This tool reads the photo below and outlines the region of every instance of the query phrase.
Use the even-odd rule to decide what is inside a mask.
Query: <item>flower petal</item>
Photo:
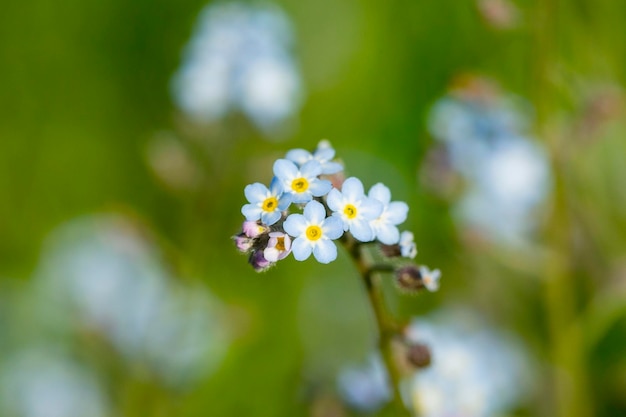
[[[311,224],[318,225],[322,223],[326,216],[326,211],[323,205],[317,201],[311,200],[305,207],[303,212],[304,216]]]
[[[313,249],[313,252],[315,259],[321,263],[325,264],[329,263],[333,261],[337,258],[337,249],[335,244],[331,240],[325,239],[320,239]]]
[[[331,210],[336,212],[341,210],[345,204],[343,200],[343,197],[340,191],[334,188],[329,191],[329,192],[326,198],[326,202],[328,206]]]
[[[312,196],[310,192],[306,190],[306,192],[299,193],[291,192],[290,195],[292,202],[297,204],[306,203],[312,200]]]
[[[389,204],[386,213],[386,219],[392,224],[397,225],[404,222],[406,220],[409,208],[405,202],[398,201],[394,201]]]
[[[335,154],[335,150],[331,147],[318,147],[316,151],[314,153],[313,157],[321,163],[332,160],[334,158]]]
[[[309,241],[304,237],[298,237],[293,241],[292,246],[292,252],[296,260],[301,261],[306,260],[310,256],[312,251],[312,247]]]
[[[281,213],[279,210],[275,210],[271,212],[263,211],[261,214],[261,221],[268,226],[273,224],[277,222],[281,217]]]
[[[398,228],[388,223],[382,223],[379,227],[375,228],[376,238],[382,243],[387,245],[391,245],[395,244],[399,242],[400,236]]]
[[[263,257],[268,261],[273,262],[277,262],[280,252],[274,247],[269,247],[264,249],[263,253]]]
[[[285,158],[301,166],[302,165],[313,158],[310,152],[299,148],[288,151]]]
[[[301,174],[306,178],[312,178],[316,177],[321,174],[322,169],[321,164],[315,160],[311,160],[304,163],[300,169]]]
[[[336,216],[332,216],[325,219],[321,227],[322,229],[323,235],[331,239],[337,239],[342,236],[344,232],[342,220]]]
[[[363,219],[356,219],[352,221],[351,220],[349,229],[354,238],[362,242],[367,242],[373,240],[374,234],[370,226],[368,221]]]
[[[292,201],[292,195],[290,194],[283,194],[280,198],[278,202],[278,210],[283,211],[287,209],[291,203]]]
[[[335,162],[324,162],[322,165],[322,173],[324,174],[328,174],[328,175],[337,173],[343,170],[343,165],[339,163]]]
[[[256,203],[264,201],[269,195],[269,191],[267,187],[260,183],[256,183],[245,186],[244,192],[246,199],[251,203]]]
[[[315,181],[312,181],[309,187],[309,190],[313,196],[320,197],[327,194],[332,188],[331,182],[327,180],[320,180],[316,179]]]
[[[363,185],[361,181],[355,177],[350,177],[345,180],[342,186],[342,193],[348,202],[355,202],[363,197],[364,193]]]
[[[307,222],[305,218],[302,214],[290,214],[287,218],[283,224],[283,229],[284,227],[285,232],[294,237],[298,237],[304,233],[307,226]]]
[[[282,183],[278,177],[274,176],[270,184],[269,190],[272,195],[277,196],[281,195],[283,193],[284,189]]]
[[[388,187],[381,183],[377,183],[369,189],[368,197],[372,198],[379,201],[385,205],[389,204],[391,200],[391,195],[390,191]]]
[[[296,166],[293,162],[286,159],[278,159],[274,164],[273,169],[274,175],[282,181],[290,181],[298,176],[298,170]]]
[[[260,218],[263,211],[257,204],[246,204],[242,207],[241,212],[246,218],[246,220],[250,221],[254,221],[259,219]]]
[[[379,217],[383,211],[384,205],[380,201],[366,197],[363,199],[361,204],[359,208],[359,214],[364,218],[368,220],[373,220]]]

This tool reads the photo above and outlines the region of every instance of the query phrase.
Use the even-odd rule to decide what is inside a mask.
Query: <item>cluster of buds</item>
[[[286,153],[285,158],[276,160],[273,167],[274,176],[269,186],[257,182],[245,187],[244,193],[248,202],[241,210],[246,219],[243,224],[241,233],[234,237],[237,249],[249,255],[249,261],[256,271],[264,271],[292,253],[296,260],[304,261],[312,255],[318,262],[326,264],[337,259],[337,248],[334,242],[339,239],[361,243],[377,241],[381,244],[382,253],[388,258],[399,257],[413,259],[417,252],[412,233],[405,231],[401,233],[397,226],[406,220],[409,206],[403,201],[391,201],[390,189],[381,183],[373,185],[366,195],[362,181],[355,177],[344,178],[342,164],[335,160],[335,151],[328,141],[321,141],[313,153],[300,149],[294,149]],[[434,288],[425,284],[425,288]]]

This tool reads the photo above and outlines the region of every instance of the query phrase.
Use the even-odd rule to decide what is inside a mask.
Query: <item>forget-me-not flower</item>
[[[332,161],[335,156],[335,151],[327,140],[321,140],[319,143],[314,153],[308,151],[300,148],[291,150],[286,154],[286,158],[301,166],[311,160],[317,160],[322,166],[322,174],[334,174],[343,170],[343,166],[339,163]]]
[[[342,186],[342,192],[337,189],[332,189],[327,196],[327,203],[329,208],[334,212],[332,215],[342,220],[344,230],[349,231],[358,240],[364,242],[374,240],[375,234],[369,222],[375,219],[382,213],[383,208],[383,204],[377,200],[371,199],[365,196],[363,186],[360,180],[354,177],[347,178]]]
[[[294,162],[286,159],[279,159],[274,163],[273,170],[275,175],[281,183],[283,189],[286,194],[291,196],[292,202],[297,203],[306,203],[314,197],[320,197],[328,193],[332,187],[330,181],[318,179],[318,177],[322,172],[322,166],[317,160],[311,160],[303,164],[299,169]]]
[[[401,256],[413,259],[417,254],[417,250],[416,245],[414,241],[414,236],[412,232],[408,231],[403,231],[400,236],[399,244],[401,253]]]
[[[271,262],[277,262],[277,261],[285,258],[290,253],[291,249],[291,238],[287,234],[280,232],[269,232],[269,240],[267,246],[263,251],[263,255],[265,259]]]
[[[336,259],[337,255],[337,249],[332,240],[337,239],[343,234],[342,224],[339,218],[333,216],[326,218],[326,211],[323,205],[313,199],[305,206],[303,214],[291,214],[285,221],[283,225],[286,232],[295,238],[292,244],[292,251],[296,260],[302,261],[308,258],[312,253],[317,261],[324,264],[329,263]]]
[[[256,183],[246,186],[244,192],[246,197],[250,204],[245,204],[241,211],[248,221],[260,220],[267,225],[271,225],[277,222],[281,216],[281,212],[287,208],[291,202],[288,194],[283,194],[281,184],[277,179],[272,181],[269,189],[264,185],[260,183]]]
[[[376,200],[383,204],[383,211],[378,217],[369,223],[374,233],[374,237],[384,244],[389,245],[398,243],[400,236],[399,229],[395,226],[407,220],[408,206],[405,202],[397,201],[391,202],[391,194],[389,189],[380,182],[371,188],[368,194],[369,198]]]
[[[433,292],[439,290],[439,282],[441,275],[440,269],[436,269],[431,271],[428,267],[424,266],[420,266],[419,270],[421,277],[422,282],[425,288],[429,291]]]

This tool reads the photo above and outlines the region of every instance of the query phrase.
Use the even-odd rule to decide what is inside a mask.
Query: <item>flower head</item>
[[[269,189],[261,183],[256,183],[246,186],[244,192],[249,204],[245,204],[242,208],[242,213],[248,221],[255,221],[260,219],[265,225],[271,225],[277,222],[281,217],[281,212],[287,208],[291,202],[289,195],[283,194],[281,184],[277,179],[273,179]]]
[[[350,177],[344,181],[341,192],[336,189],[332,189],[327,196],[327,203],[329,208],[334,212],[333,215],[341,220],[345,231],[349,230],[352,235],[358,240],[364,242],[370,241],[374,239],[375,235],[370,222],[382,214],[383,204],[377,200],[371,199],[365,196],[363,186],[360,180],[354,177]]]
[[[431,271],[428,267],[424,266],[420,266],[419,270],[424,287],[428,290],[432,292],[439,290],[439,282],[441,274],[440,270],[436,269]]]
[[[371,188],[368,194],[369,198],[376,200],[383,204],[383,209],[380,215],[369,223],[375,236],[380,242],[387,245],[397,244],[400,239],[400,234],[396,226],[406,220],[408,211],[408,206],[405,202],[397,201],[391,202],[391,194],[389,189],[380,182]]]
[[[321,263],[329,263],[336,259],[337,255],[337,249],[332,240],[340,237],[343,233],[341,221],[335,217],[330,217],[326,218],[326,212],[324,206],[320,203],[314,200],[305,205],[303,214],[293,214],[288,217],[283,225],[286,232],[295,238],[292,245],[292,251],[296,260],[301,261],[307,259],[313,253],[314,257]]]
[[[290,253],[291,249],[291,239],[287,234],[279,232],[269,232],[269,240],[267,246],[263,251],[263,255],[265,259],[271,262],[277,262],[277,261],[285,258]]]
[[[335,151],[327,140],[323,140],[319,142],[316,150],[312,153],[303,149],[296,149],[290,150],[285,157],[300,166],[311,160],[315,160],[319,162],[322,167],[322,174],[335,174],[343,170],[343,166],[339,163],[331,161],[335,155]]]
[[[294,203],[305,203],[312,200],[313,197],[320,197],[328,193],[332,187],[329,181],[317,178],[322,172],[322,166],[317,160],[311,160],[305,163],[299,169],[295,163],[286,159],[279,159],[274,164],[273,170],[276,177],[281,184],[286,194],[289,195]]]

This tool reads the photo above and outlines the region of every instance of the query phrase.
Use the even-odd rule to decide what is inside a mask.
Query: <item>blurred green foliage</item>
[[[389,301],[397,315],[407,317],[450,304],[473,305],[499,325],[520,333],[542,363],[537,395],[519,414],[553,416],[579,382],[587,389],[586,409],[575,415],[615,416],[624,414],[626,302],[626,175],[622,88],[626,75],[626,3],[618,0],[518,1],[519,25],[507,30],[492,27],[473,1],[280,1],[294,24],[306,98],[296,131],[284,141],[269,141],[240,115],[232,116],[221,129],[186,133],[170,96],[169,85],[203,2],[196,0],[162,1],[37,1],[4,3],[0,17],[0,303],[0,327],[8,335],[28,321],[13,314],[14,306],[29,301],[17,295],[35,271],[43,241],[55,227],[80,215],[112,211],[132,214],[157,235],[174,270],[203,281],[218,297],[241,310],[236,326],[237,340],[217,372],[185,392],[170,392],[128,369],[114,370],[111,396],[119,400],[121,415],[134,416],[286,416],[309,415],[315,398],[333,390],[334,376],[343,363],[362,359],[375,345],[375,331],[358,278],[346,256],[327,266],[288,259],[266,274],[256,275],[229,241],[240,227],[244,185],[270,179],[272,161],[294,147],[313,148],[320,138],[329,138],[351,174],[358,175],[368,187],[381,180],[411,206],[406,228],[414,230],[419,251],[418,260],[443,270],[442,289],[436,295],[402,298],[389,290]],[[466,71],[488,75],[512,92],[531,100],[538,113],[536,132],[551,150],[559,183],[550,208],[552,217],[530,263],[522,256],[460,240],[448,210],[448,203],[425,190],[419,180],[419,168],[432,141],[426,133],[425,118],[430,105],[446,91],[453,77]],[[152,139],[163,132],[196,137],[189,150],[205,176],[199,190],[168,190],[149,169],[147,150]],[[617,113],[588,135],[582,126],[594,102],[595,86],[615,86]],[[558,352],[567,351],[568,340],[582,343],[580,356],[558,361]],[[553,384],[552,367],[574,373]],[[569,339],[554,330],[561,325],[578,335]],[[556,268],[557,284],[543,288]],[[11,347],[10,339],[0,339],[0,352]]]

